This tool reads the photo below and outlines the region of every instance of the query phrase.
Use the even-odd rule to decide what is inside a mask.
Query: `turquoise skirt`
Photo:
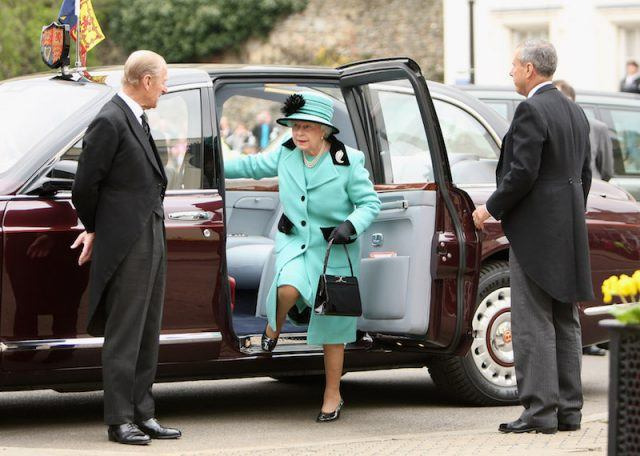
[[[313,307],[319,277],[316,277],[315,283],[311,284],[306,272],[306,252],[290,260],[282,267],[277,280],[277,286],[289,285],[297,289],[300,294],[300,298],[296,304],[300,312],[306,306],[311,308],[311,316],[308,328],[307,341],[308,345],[342,344],[354,342],[356,338],[357,317],[329,316],[315,314]],[[268,315],[275,315],[275,309],[271,312],[267,311]],[[270,321],[270,326],[274,323]]]

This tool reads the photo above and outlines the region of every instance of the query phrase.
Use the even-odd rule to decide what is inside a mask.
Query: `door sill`
[[[266,352],[261,349],[261,339],[262,335],[250,335],[239,337],[240,349],[241,352],[248,355],[291,354],[300,354],[304,353],[311,354],[323,353],[323,347],[319,345],[307,345],[307,333],[286,333],[280,335],[278,342],[273,352]],[[361,342],[348,343],[345,348],[349,351],[356,350],[366,350],[372,347],[370,344]]]
[[[277,345],[272,353],[278,354],[299,353],[316,353],[322,352],[322,346],[313,346],[307,345],[307,333],[286,333],[280,335]],[[240,349],[243,353],[252,355],[265,354],[270,354],[262,350],[261,345],[261,339],[262,335],[248,335],[240,338]]]

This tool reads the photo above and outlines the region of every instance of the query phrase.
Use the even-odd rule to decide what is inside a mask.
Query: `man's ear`
[[[147,74],[143,76],[142,81],[143,87],[147,90],[150,88],[152,76],[148,74]]]
[[[526,75],[528,78],[534,76],[535,68],[531,62],[527,62],[525,65],[525,69]]]

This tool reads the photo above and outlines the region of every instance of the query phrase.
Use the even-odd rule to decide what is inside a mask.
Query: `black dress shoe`
[[[558,422],[558,431],[575,431],[580,430],[581,426],[580,423],[576,424],[562,423]]]
[[[123,444],[138,445],[145,445],[150,444],[151,438],[137,427],[134,423],[126,423],[119,425],[110,425],[108,428],[108,436],[109,440]]]
[[[605,356],[607,351],[595,345],[591,345],[593,346],[588,346],[583,348],[583,354],[587,355],[598,356]]]
[[[177,429],[171,428],[166,428],[160,425],[158,421],[154,418],[150,418],[150,419],[137,423],[138,427],[143,431],[147,433],[152,439],[177,439],[181,437],[181,431]]]
[[[532,432],[546,434],[552,434],[556,433],[558,429],[555,427],[544,427],[534,426],[529,424],[519,419],[508,423],[503,423],[499,425],[499,431],[505,433],[528,433]]]
[[[277,344],[278,340],[278,338],[272,338],[268,337],[266,333],[267,332],[267,328],[265,325],[265,329],[262,336],[261,341],[261,347],[263,351],[272,352],[275,348]]]
[[[337,407],[334,411],[329,413],[325,413],[321,411],[318,415],[316,421],[319,422],[328,422],[337,420],[339,418],[341,409],[344,405],[344,401],[341,399]]]

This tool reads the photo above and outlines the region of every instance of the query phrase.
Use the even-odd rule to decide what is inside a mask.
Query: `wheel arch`
[[[483,252],[483,256],[481,261],[481,265],[482,265],[490,261],[507,261],[508,263],[509,257],[509,245],[505,245],[500,247],[502,248],[492,250],[487,252]]]

